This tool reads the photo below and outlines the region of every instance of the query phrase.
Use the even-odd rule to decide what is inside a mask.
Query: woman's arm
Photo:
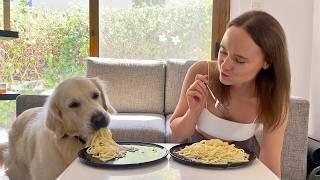
[[[259,158],[268,168],[280,178],[281,178],[281,155],[284,137],[285,130],[287,125],[287,119],[283,124],[276,129],[271,131],[263,130],[262,140],[260,153]]]
[[[208,93],[206,87],[204,83],[207,83],[207,61],[199,61],[194,64],[189,68],[184,80],[181,91],[179,100],[175,110],[170,120],[170,126],[174,138],[179,141],[182,141],[192,136],[194,132],[197,121],[200,114],[205,104],[207,95]]]

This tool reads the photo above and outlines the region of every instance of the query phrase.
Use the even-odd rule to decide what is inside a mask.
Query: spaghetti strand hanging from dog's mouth
[[[92,138],[91,143],[88,149],[87,148],[87,153],[91,155],[96,158],[100,159],[102,161],[107,161],[112,159],[124,157],[128,151],[135,151],[138,149],[127,148],[123,147],[118,144],[112,139],[112,135],[110,130],[106,128],[102,128],[96,132]]]

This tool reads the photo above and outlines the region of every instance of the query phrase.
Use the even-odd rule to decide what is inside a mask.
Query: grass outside
[[[14,100],[1,100],[0,103],[0,127],[5,128],[9,127],[15,118],[16,110],[16,101]]]

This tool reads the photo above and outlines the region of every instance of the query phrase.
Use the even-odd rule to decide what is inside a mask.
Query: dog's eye
[[[71,108],[76,108],[80,107],[80,103],[78,102],[73,102],[68,106]]]
[[[99,97],[99,93],[95,92],[94,94],[93,92],[92,99],[97,99]]]

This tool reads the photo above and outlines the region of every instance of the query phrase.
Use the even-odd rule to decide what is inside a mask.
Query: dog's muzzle
[[[104,127],[107,127],[109,123],[110,119],[110,117],[104,113],[100,112],[95,112],[91,117],[91,125],[94,130],[97,130]]]

